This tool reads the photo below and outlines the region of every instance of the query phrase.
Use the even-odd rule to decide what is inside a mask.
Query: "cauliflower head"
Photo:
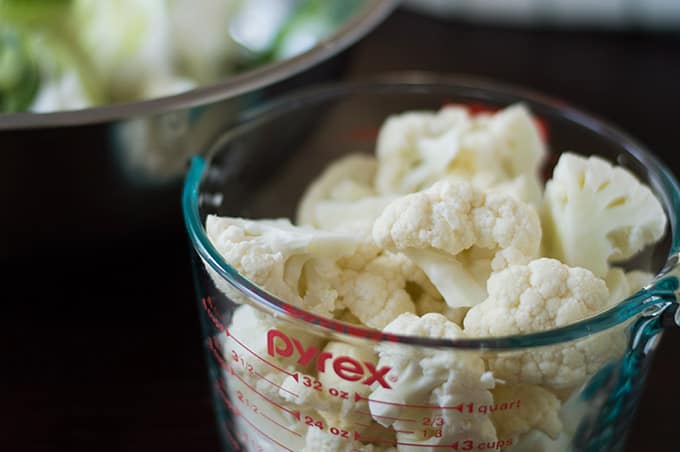
[[[414,446],[400,446],[398,450],[435,450],[442,445],[464,440],[479,441],[496,441],[495,429],[488,416],[475,411],[471,413],[465,410],[445,409],[440,407],[451,407],[461,404],[489,405],[493,401],[491,391],[495,383],[493,376],[485,370],[484,362],[476,353],[438,350],[385,342],[378,345],[379,366],[391,366],[390,375],[397,378],[391,389],[378,387],[371,393],[369,403],[370,411],[375,421],[384,426],[391,426],[396,430],[397,441],[414,444]],[[407,312],[398,317],[385,327],[384,332],[424,337],[456,339],[464,336],[463,330],[440,314],[431,313],[420,317]],[[419,423],[425,422],[425,416],[429,419],[433,430],[441,430],[440,436],[428,435],[421,429],[414,427],[413,418]]]
[[[604,281],[598,278],[586,269],[570,267],[553,259],[541,258],[524,265],[515,265],[492,275],[487,284],[488,298],[478,305],[471,308],[464,320],[464,330],[469,337],[488,337],[535,333],[571,324],[595,315],[605,310],[609,305],[609,293]],[[568,389],[580,384],[610,360],[622,354],[625,346],[625,336],[619,328],[576,341],[568,345],[550,346],[519,352],[501,352],[489,358],[489,366],[497,378],[513,384],[520,383],[544,385],[556,389]]]
[[[484,192],[465,182],[442,181],[421,192],[407,195],[396,200],[387,207],[373,225],[373,239],[380,246],[388,250],[404,253],[420,267],[451,307],[473,306],[485,298],[484,284],[492,270],[502,269],[511,263],[525,263],[538,254],[541,232],[538,216],[532,207],[508,195],[496,192]]]
[[[389,117],[380,130],[376,148],[379,164],[376,176],[376,190],[384,194],[399,193],[404,194],[422,190],[442,179],[465,180],[483,188],[514,189],[514,195],[526,196],[523,201],[536,202],[540,196],[540,183],[538,179],[538,170],[546,152],[537,127],[527,109],[521,105],[514,105],[492,115],[470,115],[464,106],[447,106],[436,112],[409,112]],[[527,184],[526,189],[505,185],[520,177],[524,179],[518,185]]]
[[[611,262],[621,261],[633,256],[647,245],[656,242],[663,236],[667,222],[665,213],[659,201],[648,187],[642,183],[627,169],[615,166],[595,155],[587,158],[570,153],[563,153],[554,170],[552,179],[546,184],[541,216],[544,233],[544,250],[546,255],[557,259],[569,265],[587,268],[599,277],[605,277]]]

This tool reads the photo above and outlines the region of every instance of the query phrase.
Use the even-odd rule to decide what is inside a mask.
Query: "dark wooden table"
[[[0,260],[0,270],[7,293],[0,306],[0,333],[3,340],[0,367],[0,451],[148,451],[219,450],[202,351],[186,241],[177,200],[176,223],[148,227],[144,234],[130,238],[92,243],[62,243],[19,258]],[[679,175],[680,162],[676,156],[680,135],[676,110],[680,100],[680,40],[679,36],[625,33],[526,31],[444,22],[400,11],[351,51],[349,77],[355,78],[388,70],[409,69],[467,73],[512,82],[557,96],[615,122],[648,145]],[[673,350],[680,342],[680,330],[669,330],[659,348],[651,377],[629,440],[629,451],[674,449],[677,430],[676,406],[680,403],[680,364]],[[179,200],[178,188],[167,194]]]

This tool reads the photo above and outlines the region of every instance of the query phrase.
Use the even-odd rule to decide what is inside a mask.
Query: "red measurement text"
[[[314,418],[310,416],[304,416],[304,423],[311,427],[317,428],[324,431],[328,431],[332,435],[340,437],[350,439],[350,432],[346,430],[340,429],[334,426],[331,426],[326,429],[326,427],[322,420]]]
[[[511,446],[513,443],[512,439],[506,439],[508,440],[489,441],[485,441],[477,442],[470,440],[457,441],[452,444],[451,449],[459,451],[467,451],[490,450],[499,450],[503,448]]]
[[[299,383],[305,386],[321,392],[325,392],[334,397],[341,399],[349,400],[351,396],[349,392],[332,387],[325,389],[321,381],[309,376],[305,375],[301,375]]]

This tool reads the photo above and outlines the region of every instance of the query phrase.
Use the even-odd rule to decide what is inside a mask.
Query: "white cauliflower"
[[[464,320],[464,330],[469,337],[487,337],[534,333],[568,325],[593,316],[605,310],[609,303],[609,293],[604,282],[584,268],[572,268],[553,259],[541,258],[524,265],[515,265],[492,275],[487,284],[488,298],[470,310]],[[569,345],[552,346],[519,352],[501,352],[489,359],[490,368],[496,377],[509,383],[539,384],[558,389],[570,388],[581,383],[611,359],[621,354],[626,341],[621,331],[616,330],[583,339]]]
[[[387,204],[393,200],[395,196],[377,196],[373,186],[373,181],[377,167],[377,163],[374,157],[361,154],[350,154],[340,159],[331,163],[317,179],[312,182],[305,192],[298,207],[297,218],[297,224],[306,225],[325,230],[342,231],[370,231],[373,222]]]
[[[658,241],[664,233],[666,225],[666,216],[659,201],[647,186],[639,182],[633,174],[624,168],[613,166],[608,162],[596,156],[586,158],[570,153],[563,153],[554,170],[552,179],[547,183],[541,213],[542,224],[544,229],[544,250],[547,256],[555,258],[569,265],[587,268],[599,277],[605,277],[611,262],[621,261],[633,256],[647,245]]]
[[[445,444],[451,444],[455,441],[496,441],[495,429],[488,416],[479,412],[476,407],[490,405],[493,401],[490,390],[494,385],[494,379],[485,369],[483,360],[475,353],[406,346],[402,344],[384,342],[377,346],[380,359],[378,365],[391,367],[390,375],[397,378],[391,388],[377,387],[370,396],[369,407],[374,420],[384,426],[392,426],[397,433],[397,441],[414,444],[413,446],[399,445],[399,451],[434,451]],[[422,317],[411,314],[403,314],[386,326],[384,332],[423,337],[453,339],[465,337],[462,330],[455,324],[439,314],[428,314]],[[473,404],[473,411],[454,408],[460,404]],[[423,422],[429,426],[426,430],[421,429]]]
[[[330,316],[337,308],[338,293],[330,281],[339,277],[341,270],[337,262],[343,258],[354,259],[357,252],[362,250],[362,243],[356,237],[346,234],[321,231],[306,227],[292,226],[288,220],[248,220],[237,218],[222,218],[210,215],[206,219],[206,229],[208,237],[226,261],[242,275],[255,284],[287,302],[321,315]],[[221,289],[225,289],[220,277],[214,277]]]
[[[573,451],[573,438],[583,421],[588,415],[593,413],[594,408],[593,403],[598,403],[593,400],[587,400],[583,398],[581,393],[577,391],[574,395],[569,398],[563,403],[559,412],[559,417],[562,429],[557,438],[549,436],[545,432],[538,429],[532,429],[520,437],[518,441],[513,441],[512,447],[503,450],[506,452],[520,452],[569,451]]]
[[[445,178],[469,181],[482,188],[499,187],[521,177],[532,187],[520,190],[515,189],[515,195],[527,196],[523,201],[536,202],[540,197],[540,183],[538,179],[538,170],[546,152],[539,131],[526,108],[520,104],[507,108],[495,114],[471,116],[463,106],[447,106],[436,112],[409,112],[389,117],[383,125],[379,133],[376,151],[379,163],[376,179],[376,187],[379,193],[387,194],[396,193],[406,194],[424,189],[436,182]]]
[[[343,275],[342,283],[338,290],[342,298],[343,305],[366,326],[381,329],[400,314],[407,312],[415,313],[416,307],[407,289],[408,276],[402,269],[403,257],[392,254],[384,254],[377,257],[358,271],[346,271]]]
[[[379,246],[392,251],[403,252],[420,267],[451,307],[473,306],[485,298],[484,284],[492,270],[500,270],[509,264],[526,263],[538,254],[541,232],[538,216],[532,207],[505,194],[494,192],[484,192],[465,182],[442,181],[421,192],[404,196],[391,203],[373,225],[373,239]]]
[[[316,230],[308,227],[295,227],[286,220],[263,220],[257,221],[209,216],[207,220],[208,236],[226,261],[252,282],[288,302],[318,314],[332,318],[336,312],[347,310],[367,326],[381,328],[402,312],[415,312],[415,305],[406,288],[414,285],[418,272],[409,271],[413,266],[409,267],[404,256],[389,254],[378,255],[379,250],[373,243],[365,241],[356,235]],[[247,302],[216,275],[212,272],[212,276],[219,288],[236,301]]]
[[[315,219],[310,222],[302,222],[299,224],[311,224],[320,229],[332,231],[346,232],[355,232],[370,235],[371,228],[375,220],[382,212],[386,206],[396,198],[392,196],[373,196],[352,201],[347,201],[327,200],[318,202],[314,209]]]
[[[559,412],[561,404],[558,398],[551,392],[539,386],[517,384],[519,385],[498,385],[492,390],[495,410],[490,415],[495,427],[499,439],[516,441],[519,436],[533,429],[540,430],[555,440],[562,430],[562,423],[559,417]],[[513,408],[503,409],[504,405]]]
[[[653,280],[654,276],[650,273],[636,270],[625,273],[621,268],[613,267],[607,273],[604,279],[609,291],[609,305],[614,305],[619,303],[629,296],[637,292]]]

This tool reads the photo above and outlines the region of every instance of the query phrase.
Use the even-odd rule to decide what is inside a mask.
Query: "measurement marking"
[[[229,367],[219,351],[216,347],[214,342],[214,338],[212,336],[208,341],[208,346],[213,353],[213,354],[221,367],[226,370],[229,370]]]
[[[404,418],[394,417],[379,415],[375,415],[368,412],[363,411],[359,410],[355,410],[355,412],[361,414],[366,415],[370,417],[373,417],[386,419],[398,421],[409,422],[417,422],[417,420],[415,419],[410,419]]]
[[[216,347],[214,342],[214,338],[211,337],[208,341],[209,347],[213,353],[216,359],[222,368],[226,370],[231,371],[230,366],[226,362],[219,351]],[[297,398],[299,395],[283,387],[272,381],[266,377],[257,372],[253,371],[253,374],[257,376],[257,377],[266,381],[270,384],[288,393]]]
[[[254,372],[255,375],[260,378],[264,380],[283,391],[284,391],[297,398],[299,395],[281,386],[262,375],[257,372]]]
[[[354,422],[355,425],[359,425],[360,426],[365,427],[368,429],[377,429],[382,430],[385,428],[381,426],[365,424],[357,422]],[[407,434],[411,434],[416,433],[413,431],[401,430],[393,429],[394,432]]]
[[[363,437],[359,433],[355,431],[354,434],[354,439],[358,441],[359,440],[366,442],[380,443],[387,444],[393,446],[408,446],[417,447],[440,448],[450,448],[457,449],[456,444],[437,444],[419,443],[399,442],[401,441],[382,440],[377,438]]]
[[[240,446],[231,432],[229,427],[225,425],[223,427],[225,430],[228,436],[229,441],[230,441],[233,448],[236,452],[240,452],[243,450]]]
[[[224,333],[226,333],[225,327],[222,324],[213,313],[214,305],[210,297],[202,298],[202,304],[206,312],[213,323],[217,329]],[[206,304],[209,303],[210,307]]]
[[[302,436],[301,434],[290,429],[279,423],[265,414],[261,412],[258,414],[260,414],[266,419],[275,424],[281,428],[296,436],[300,437]]]
[[[237,416],[242,416],[238,408],[234,407],[231,403],[227,397],[221,384],[220,380],[216,381],[216,386],[220,397],[228,408],[231,411]]]
[[[240,340],[230,333],[228,329],[226,331],[226,335],[230,337],[243,348],[260,360],[266,364],[279,371],[295,379],[296,382],[299,382],[299,377],[297,373],[293,373],[279,367],[275,365],[269,361],[263,358],[256,353],[240,341]]]
[[[218,390],[222,399],[230,410],[237,416],[244,420],[246,422],[253,428],[267,439],[273,443],[277,445],[290,452],[295,452],[277,441],[261,430],[254,424],[244,415],[237,408],[233,406],[224,393],[222,389],[219,384],[219,379],[217,384]]]
[[[234,370],[230,368],[230,372],[232,376],[234,376],[242,382],[246,386],[252,391],[271,404],[277,407],[282,410],[287,412],[295,417],[298,421],[301,419],[299,411],[291,410],[281,405],[270,399],[260,392],[255,388],[248,383],[239,375]]]
[[[382,401],[363,397],[359,394],[355,392],[355,401],[365,400],[369,402],[387,405],[400,407],[411,408],[432,409],[451,410],[456,410],[462,413],[465,406],[464,402],[455,406],[443,406],[427,405],[409,404],[405,404],[393,402]]]

